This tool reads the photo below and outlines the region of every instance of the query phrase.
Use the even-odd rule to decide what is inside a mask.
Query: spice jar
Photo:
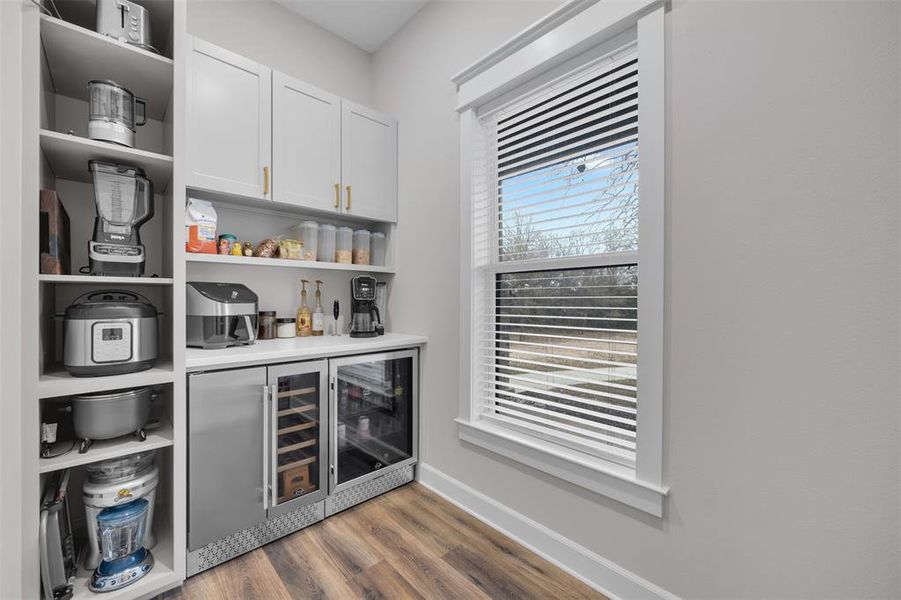
[[[367,230],[357,230],[353,232],[353,243],[352,260],[353,264],[362,265],[370,265],[370,232]]]
[[[372,265],[383,266],[385,265],[386,248],[386,238],[384,233],[378,232],[374,232],[371,234],[370,247],[370,260]]]
[[[268,340],[276,338],[276,311],[259,311],[258,328],[257,340]]]
[[[319,226],[318,239],[318,244],[317,261],[323,261],[332,262],[335,260],[336,226],[329,224],[322,224]]]
[[[352,246],[353,230],[349,227],[341,227],[337,229],[336,236],[335,262],[339,263],[352,264]]]
[[[277,318],[277,338],[292,338],[296,336],[296,319],[292,317]]]

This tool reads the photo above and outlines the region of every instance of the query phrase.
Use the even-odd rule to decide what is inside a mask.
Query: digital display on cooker
[[[119,341],[123,339],[123,328],[105,328],[102,332],[102,341]]]

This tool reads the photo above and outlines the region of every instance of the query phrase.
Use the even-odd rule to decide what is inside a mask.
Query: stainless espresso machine
[[[384,328],[382,324],[379,310],[376,304],[376,291],[377,283],[376,279],[370,276],[356,276],[351,279],[351,292],[352,297],[350,337],[373,337],[384,334]]]
[[[145,250],[139,235],[139,227],[153,217],[153,184],[145,175],[143,170],[132,166],[92,160],[89,165],[93,180],[96,215],[92,239],[89,243],[89,266],[91,275],[126,276],[140,277],[145,273]]]

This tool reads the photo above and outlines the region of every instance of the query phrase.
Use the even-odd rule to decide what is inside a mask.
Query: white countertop
[[[185,357],[186,371],[192,371],[226,368],[300,360],[304,360],[384,351],[419,346],[427,343],[427,337],[394,333],[371,338],[351,338],[347,335],[338,336],[304,337],[257,341],[254,345],[217,349],[187,348]]]

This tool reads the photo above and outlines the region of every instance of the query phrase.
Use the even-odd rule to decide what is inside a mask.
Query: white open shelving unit
[[[95,0],[57,3],[63,19],[40,14],[37,7],[23,2],[23,98],[25,134],[21,251],[31,271],[23,276],[22,294],[36,299],[22,308],[23,334],[33,341],[23,344],[22,365],[34,374],[23,388],[21,419],[23,448],[34,448],[22,456],[23,560],[34,577],[24,579],[20,597],[41,598],[37,536],[41,487],[50,473],[72,468],[69,496],[77,545],[83,549],[85,531],[80,488],[86,464],[155,449],[160,475],[153,526],[158,542],[152,551],[156,562],[150,573],[130,586],[103,595],[106,600],[152,598],[180,584],[185,578],[186,426],[184,344],[184,252],[182,235],[185,188],[179,157],[183,155],[185,79],[186,4],[185,0],[153,0],[146,3],[152,15],[157,55],[92,31]],[[148,297],[160,311],[160,356],[151,369],[135,373],[100,377],[73,377],[58,364],[59,350],[52,323],[72,299],[85,292],[111,288],[130,289]],[[86,248],[94,213],[89,160],[109,161],[141,168],[154,185],[154,217],[141,230],[142,241],[148,249],[148,276],[133,278],[79,274],[83,256],[73,257]],[[76,445],[67,452],[45,459],[39,458],[41,413],[53,403],[64,403],[73,395],[135,388],[149,386],[162,393],[154,405],[154,422],[143,441],[134,436],[95,441],[83,455]],[[111,80],[147,101],[148,127],[138,133],[134,149],[86,138],[88,81]],[[38,196],[41,189],[56,189],[70,218],[71,274],[39,274]],[[88,589],[91,572],[84,569],[80,561],[72,595],[75,600],[99,597]],[[63,451],[69,442],[60,440],[52,451]]]
[[[172,176],[173,157],[153,152],[121,146],[48,130],[42,129],[40,133],[40,143],[51,170],[57,178],[90,183],[91,175],[87,166],[89,160],[99,160],[130,164],[142,169],[159,190],[165,190]]]
[[[158,428],[147,431],[146,440],[142,441],[133,438],[129,439],[101,440],[95,441],[84,455],[79,453],[77,443],[73,450],[62,455],[41,460],[40,473],[49,473],[57,470],[69,468],[140,452],[159,449],[173,445],[174,441],[173,424],[163,417]]]
[[[40,399],[98,392],[109,390],[161,385],[173,382],[175,376],[171,361],[160,360],[156,362],[153,368],[141,372],[118,375],[95,377],[73,377],[61,368],[51,367],[39,377],[38,390],[38,395]]]
[[[384,266],[347,264],[331,262],[320,262],[272,258],[265,258],[210,254],[190,253],[186,252],[185,257],[186,262],[203,263],[211,263],[223,265],[292,268],[296,269],[338,271],[356,273],[378,273],[389,274],[394,273],[394,267]]]

